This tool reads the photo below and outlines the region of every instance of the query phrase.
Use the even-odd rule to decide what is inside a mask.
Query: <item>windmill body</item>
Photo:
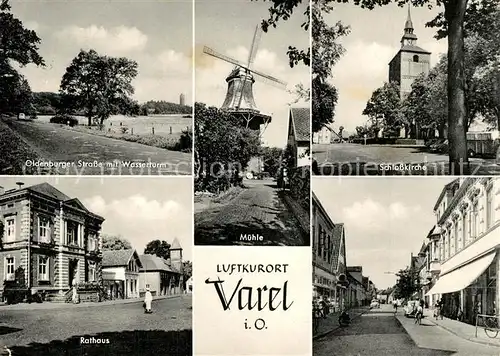
[[[259,130],[262,135],[261,126],[264,125],[264,129],[272,120],[272,116],[261,113],[256,104],[253,93],[253,86],[256,78],[284,88],[287,84],[278,79],[266,74],[253,69],[252,66],[256,56],[258,47],[258,43],[261,35],[261,27],[257,26],[255,32],[247,63],[245,64],[228,56],[219,53],[208,47],[204,47],[204,53],[224,61],[236,65],[226,79],[227,85],[227,91],[225,99],[220,109],[226,111],[232,115],[238,117],[239,121],[247,127],[255,130]]]

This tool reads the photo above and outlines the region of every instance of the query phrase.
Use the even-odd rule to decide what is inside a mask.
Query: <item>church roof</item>
[[[139,256],[143,266],[140,270],[142,272],[155,272],[159,271],[175,273],[180,273],[173,266],[169,265],[166,260],[155,255],[145,254]]]
[[[418,46],[412,45],[405,45],[401,47],[400,51],[407,52],[411,52],[427,54],[431,54],[432,53],[425,50]]]
[[[182,248],[177,238],[174,238],[174,239],[171,246],[170,247],[171,251],[173,249],[182,249]]]

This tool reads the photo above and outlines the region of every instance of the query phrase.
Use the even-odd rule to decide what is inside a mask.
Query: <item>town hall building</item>
[[[64,301],[74,284],[89,282],[99,283],[102,258],[101,250],[102,246],[100,231],[104,218],[91,212],[76,198],[71,198],[48,183],[43,183],[27,187],[18,182],[18,188],[6,190],[0,187],[0,225],[4,225],[0,238],[0,274],[2,283],[0,283],[0,298],[3,294],[4,286],[13,283],[24,289],[34,292],[44,292],[48,301]]]

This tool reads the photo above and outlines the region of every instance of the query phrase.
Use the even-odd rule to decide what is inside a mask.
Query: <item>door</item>
[[[69,259],[68,267],[69,269],[69,275],[68,273],[69,279],[69,286],[73,288],[73,284],[74,280],[77,282],[78,273],[77,272],[78,264],[78,260],[76,259]]]

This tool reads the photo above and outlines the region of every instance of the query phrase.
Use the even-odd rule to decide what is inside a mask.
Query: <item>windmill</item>
[[[271,116],[261,113],[256,106],[253,94],[253,84],[256,78],[262,81],[269,83],[282,89],[286,88],[286,83],[272,76],[256,70],[252,68],[257,52],[260,39],[262,32],[261,27],[257,25],[254,35],[247,63],[246,64],[216,51],[204,45],[203,52],[206,54],[235,65],[235,67],[226,79],[228,86],[227,93],[221,109],[226,111],[239,118],[249,128],[260,131],[261,125],[264,125],[264,130],[271,121]]]

